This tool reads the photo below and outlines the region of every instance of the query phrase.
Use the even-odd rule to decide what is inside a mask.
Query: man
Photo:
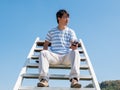
[[[50,30],[47,35],[45,41],[43,49],[43,51],[41,51],[39,58],[39,74],[40,72],[39,78],[40,82],[36,85],[39,87],[47,87],[49,86],[48,81],[49,81],[48,72],[49,68],[49,64],[53,64],[57,65],[58,64],[71,65],[70,79],[71,84],[71,88],[80,88],[81,86],[82,85],[78,83],[79,79],[79,73],[80,61],[80,57],[79,53],[77,49],[78,45],[78,43],[74,43],[77,39],[77,38],[74,31],[68,27],[67,26],[69,19],[69,14],[66,10],[62,9],[63,10],[59,10],[56,14],[56,17],[58,25],[58,26]],[[51,44],[50,50],[48,50],[48,46],[50,42]]]

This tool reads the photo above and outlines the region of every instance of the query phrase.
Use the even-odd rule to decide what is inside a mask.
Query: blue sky
[[[78,37],[82,39],[84,43],[94,68],[98,81],[101,82],[107,80],[120,80],[120,70],[119,72],[120,64],[120,10],[120,0],[66,0],[0,0],[0,54],[0,58],[1,62],[0,69],[1,72],[0,77],[0,90],[12,90],[21,69],[24,63],[36,37],[41,37],[39,38],[44,39],[48,30],[49,30],[57,25],[55,14],[60,9],[65,9],[69,11],[70,15],[70,21],[68,26],[75,30],[76,33]]]

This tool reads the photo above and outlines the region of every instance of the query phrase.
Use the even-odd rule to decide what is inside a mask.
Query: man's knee
[[[39,53],[42,55],[46,55],[44,54],[48,53],[48,50],[43,50]]]
[[[79,54],[79,51],[77,50],[72,50],[72,52],[70,53],[75,54]]]

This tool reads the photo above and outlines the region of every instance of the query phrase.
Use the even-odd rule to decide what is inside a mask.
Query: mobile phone
[[[78,44],[78,41],[74,41],[72,45],[75,46]]]

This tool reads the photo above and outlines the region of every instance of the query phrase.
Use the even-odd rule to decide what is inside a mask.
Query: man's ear
[[[62,18],[58,17],[58,21],[59,20]]]

